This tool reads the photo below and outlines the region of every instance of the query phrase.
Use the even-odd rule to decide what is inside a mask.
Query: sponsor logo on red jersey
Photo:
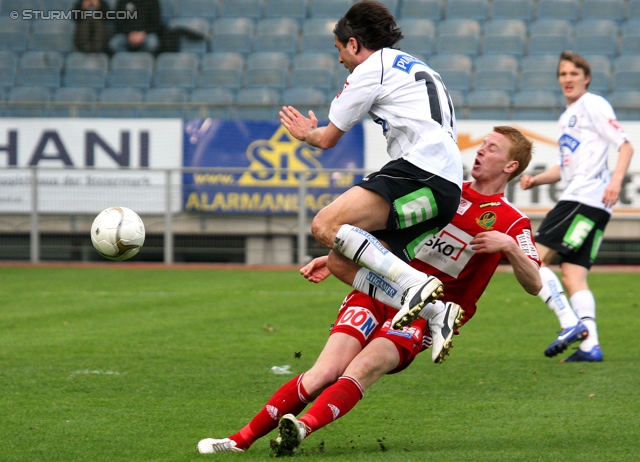
[[[461,197],[459,206],[457,210],[457,214],[462,215],[472,206],[472,202],[469,201]]]
[[[535,246],[531,237],[531,231],[528,229],[522,229],[523,233],[516,236],[518,243],[524,254],[531,258],[535,260],[540,260]]]
[[[335,326],[349,326],[361,332],[365,339],[368,339],[369,337],[378,325],[378,322],[373,314],[368,310],[362,307],[348,307],[337,322]]]
[[[476,218],[476,223],[481,227],[487,230],[492,230],[495,223],[497,219],[497,215],[491,211],[483,213],[480,217]]]

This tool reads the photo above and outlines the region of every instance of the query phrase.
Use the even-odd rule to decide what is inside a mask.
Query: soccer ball
[[[92,244],[99,254],[108,259],[121,261],[129,259],[138,253],[144,242],[145,238],[145,230],[143,222],[136,212],[126,207],[111,207],[102,211],[95,219],[91,227],[91,236]]]

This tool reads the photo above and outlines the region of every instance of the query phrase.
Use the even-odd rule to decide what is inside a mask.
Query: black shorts
[[[535,235],[535,241],[558,252],[561,257],[561,261],[578,265],[589,269],[595,260],[603,237],[604,230],[610,218],[610,214],[603,210],[573,201],[560,201],[545,217]]]
[[[380,171],[373,173],[356,185],[376,192],[385,198],[391,206],[386,229],[370,232],[376,237],[386,243],[394,254],[408,262],[414,258],[418,251],[431,235],[436,233],[451,222],[459,206],[461,190],[457,185],[434,174],[425,171],[403,159],[396,159],[386,164]]]

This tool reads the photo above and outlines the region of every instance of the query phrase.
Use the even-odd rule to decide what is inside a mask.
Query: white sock
[[[352,285],[355,289],[368,295],[387,305],[398,309],[402,308],[401,299],[404,291],[398,284],[391,281],[366,268],[362,267],[356,274]]]
[[[581,342],[580,349],[584,351],[589,351],[595,346],[599,344],[596,322],[595,321],[595,310],[596,312],[595,300],[591,291],[589,290],[583,290],[575,293],[571,298],[571,303],[580,319],[587,328],[589,332],[588,338]]]
[[[430,320],[441,312],[447,308],[444,302],[440,300],[435,300],[434,302],[426,304],[419,314],[422,319]]]
[[[558,317],[562,329],[575,326],[579,321],[563,291],[563,287],[554,272],[549,267],[541,267],[539,271],[542,280],[543,286],[538,295]]]
[[[333,250],[343,255],[363,267],[367,268],[381,276],[399,284],[403,291],[426,282],[428,276],[421,272],[411,267],[387,249],[371,234],[359,228],[349,225],[343,225],[339,230],[335,239]]]

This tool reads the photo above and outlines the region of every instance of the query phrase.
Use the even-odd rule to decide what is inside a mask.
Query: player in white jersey
[[[525,175],[521,176],[521,187],[525,189],[562,180],[565,188],[557,204],[544,219],[535,237],[543,266],[540,271],[544,286],[539,296],[558,316],[562,330],[558,338],[547,347],[545,354],[551,358],[567,349],[570,344],[582,340],[579,349],[562,362],[602,361],[603,355],[599,343],[595,318],[595,300],[587,284],[588,271],[596,257],[605,227],[609,220],[613,206],[618,200],[624,178],[634,151],[626,134],[618,124],[613,109],[605,99],[587,91],[590,80],[590,66],[586,59],[574,53],[566,51],[559,56],[558,79],[568,106],[559,119],[559,136],[560,158],[558,164],[537,176]],[[562,278],[570,299],[565,296],[561,283],[548,266],[556,254],[560,254]],[[607,166],[608,150],[611,144],[619,153],[615,169],[611,175]]]
[[[405,300],[396,328],[409,324],[418,314],[423,305],[442,295],[442,283],[438,279],[415,270],[407,264],[429,238],[449,223],[455,213],[461,192],[462,168],[460,153],[456,143],[455,116],[451,100],[439,75],[420,60],[392,48],[403,36],[389,10],[382,3],[367,0],[354,4],[334,27],[335,45],[339,52],[339,61],[351,72],[342,91],[331,103],[328,126],[318,127],[318,120],[311,110],[307,118],[290,106],[283,107],[280,113],[282,123],[295,138],[326,150],[335,146],[343,134],[364,118],[368,112],[380,126],[387,139],[387,151],[392,160],[379,171],[370,175],[319,212],[312,222],[312,233],[321,244],[330,249],[328,265],[332,273],[341,280],[359,290],[364,288],[352,275],[354,269],[373,270],[380,281],[384,279],[399,284]]]

